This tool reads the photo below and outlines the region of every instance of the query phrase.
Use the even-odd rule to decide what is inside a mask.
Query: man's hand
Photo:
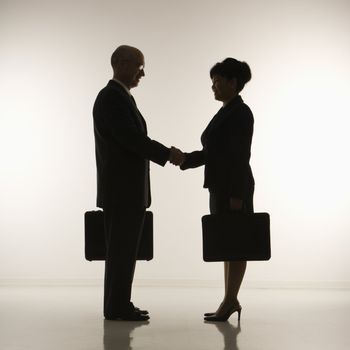
[[[177,166],[181,166],[182,164],[185,160],[185,154],[180,150],[172,146],[170,151],[169,162]]]
[[[233,210],[242,210],[243,204],[243,200],[238,198],[235,198],[231,197],[230,200],[230,209]]]

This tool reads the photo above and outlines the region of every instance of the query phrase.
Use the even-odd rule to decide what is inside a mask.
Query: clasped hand
[[[185,160],[185,154],[180,150],[172,146],[170,151],[169,162],[176,166],[181,166]]]

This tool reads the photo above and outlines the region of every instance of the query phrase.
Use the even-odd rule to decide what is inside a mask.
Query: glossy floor
[[[137,322],[105,321],[101,315],[102,299],[102,287],[96,287],[1,287],[0,292],[0,350],[63,350],[132,350],[179,350],[183,349],[214,350],[256,350],[321,349],[346,350],[350,349],[350,290],[258,289],[241,289],[240,301],[243,307],[241,323],[237,323],[237,312],[225,323],[204,323],[202,313],[214,310],[222,294],[221,288],[193,288],[139,287],[134,289],[133,298],[137,306],[149,309],[151,316],[150,322]]]

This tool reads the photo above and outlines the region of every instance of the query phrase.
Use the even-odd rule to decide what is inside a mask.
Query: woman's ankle
[[[233,299],[227,299],[223,301],[220,305],[218,309],[218,311],[225,310],[227,310],[233,307],[237,307],[241,305],[240,304],[237,298]]]

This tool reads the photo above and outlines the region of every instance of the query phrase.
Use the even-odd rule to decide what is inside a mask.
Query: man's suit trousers
[[[106,248],[105,271],[104,294],[104,313],[105,317],[112,318],[116,315],[130,310],[130,304],[132,285],[138,250],[143,229],[145,214],[145,209],[140,209],[122,208],[104,208]]]

